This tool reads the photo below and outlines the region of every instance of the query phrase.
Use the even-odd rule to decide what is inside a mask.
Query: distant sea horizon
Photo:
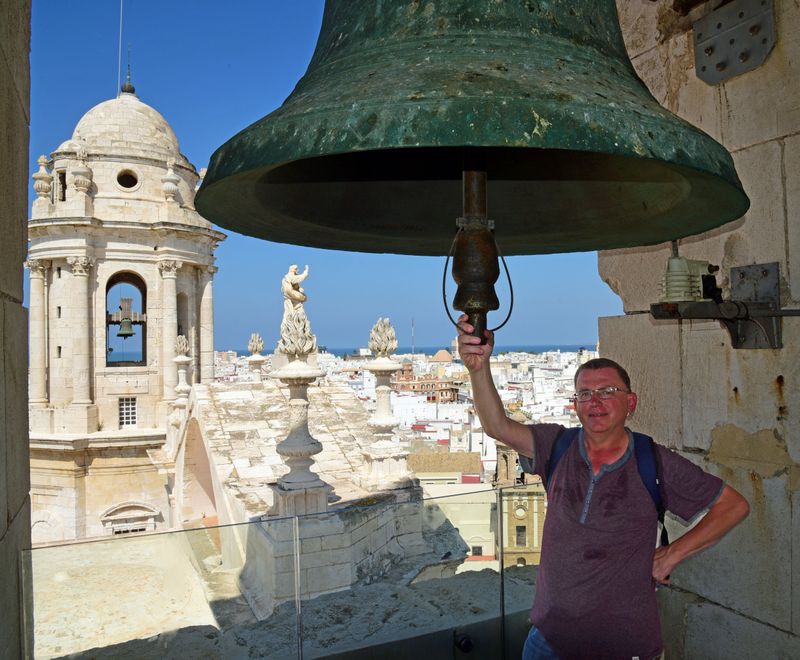
[[[577,344],[569,344],[499,345],[495,347],[494,354],[514,352],[540,353],[557,351],[566,352],[577,352],[582,348],[589,350],[595,350],[596,342]],[[397,354],[411,354],[431,356],[443,348],[449,351],[449,346],[441,345],[437,346],[415,346],[413,350],[410,346],[400,347],[394,352]],[[359,349],[364,347],[320,347],[320,353],[323,349],[329,353],[341,357],[349,355],[355,355]],[[220,351],[234,350],[240,356],[248,356],[251,352],[246,349],[216,349]],[[264,351],[267,353],[272,351]]]

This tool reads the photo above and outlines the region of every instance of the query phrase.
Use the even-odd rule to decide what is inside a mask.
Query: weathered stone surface
[[[644,52],[656,47],[658,43],[658,36],[656,26],[658,15],[662,10],[659,4],[647,2],[643,3],[624,0],[617,0],[617,9],[621,25],[625,26],[623,36],[627,52],[630,58],[634,58]]]
[[[720,275],[727,280],[730,267],[778,261],[784,278],[788,271],[785,257],[786,235],[786,224],[784,204],[784,184],[782,155],[783,147],[778,142],[772,141],[740,150],[733,154],[735,164],[744,188],[751,200],[751,206],[742,221],[731,223],[730,229],[736,229],[736,250],[731,252],[727,241],[734,235],[729,232],[719,238],[725,241],[725,252],[721,262],[715,261],[722,269]]]
[[[664,420],[663,409],[680,410],[681,378],[680,364],[672,357],[679,351],[680,331],[677,324],[655,320],[644,314],[617,317],[603,317],[598,320],[601,340],[600,345],[600,356],[618,360],[630,374],[633,389],[640,395],[637,409],[629,422],[632,429],[651,435],[664,445],[678,447],[682,445],[682,429],[679,416]],[[659,351],[651,350],[653,346],[659,346]]]
[[[708,449],[711,441],[710,432],[721,420],[726,419],[729,408],[728,400],[736,396],[733,389],[739,382],[733,375],[720,373],[720,365],[734,359],[729,337],[717,321],[683,321],[680,325],[681,338],[680,353],[681,371],[680,375],[682,400],[680,411],[681,424],[684,429],[683,446],[688,449]],[[738,381],[730,384],[729,379]],[[708,389],[713,382],[713,389]]]
[[[3,301],[3,353],[6,406],[5,430],[6,434],[5,461],[7,492],[7,506],[11,515],[16,515],[27,499],[30,486],[29,452],[27,406],[19,404],[27,401],[27,366],[28,362],[27,343],[27,310],[15,302]]]
[[[0,65],[8,71],[14,86],[13,97],[13,103],[19,107],[19,122],[27,127],[30,122],[30,71],[29,62],[31,15],[31,3],[27,0],[0,0],[0,15],[3,19],[0,23],[0,52],[3,61]],[[27,171],[27,161],[24,167],[18,172],[21,176]],[[27,154],[27,136],[25,142],[25,151]],[[28,191],[26,186],[23,192]],[[10,155],[5,153],[6,158]]]
[[[0,0],[0,151],[4,167],[0,196],[0,304],[3,309],[0,313],[0,431],[0,515],[4,519],[0,525],[0,610],[0,658],[14,658],[23,656],[23,642],[20,634],[24,611],[31,613],[30,601],[22,603],[19,575],[19,551],[30,546],[30,501],[27,494],[28,460],[19,447],[24,447],[27,436],[27,420],[23,412],[27,406],[26,320],[22,305],[23,261],[26,248],[26,228],[28,177],[29,73],[30,1]],[[21,348],[22,361],[8,353]]]
[[[3,257],[0,261],[0,292],[20,302],[23,296],[23,271],[22,267],[27,247],[26,227],[28,178],[28,144],[29,134],[27,116],[28,81],[14,78],[7,57],[0,57],[0,117],[20,117],[14,126],[0,132],[0,151],[3,155],[3,171],[5,183],[3,193],[0,197],[0,225],[2,229]],[[0,21],[4,33],[9,23],[17,23],[17,13],[25,17],[25,10],[13,9],[8,6],[10,21]],[[11,60],[12,69],[20,65],[19,60]],[[27,44],[27,33],[23,29],[20,35],[24,35]],[[19,35],[14,35],[13,41],[17,41]],[[24,59],[27,63],[27,45]],[[2,41],[7,47],[9,42]]]
[[[786,223],[787,259],[789,264],[800,263],[800,223],[798,219],[800,215],[800,136],[795,135],[786,139],[784,144],[783,153],[785,168]],[[800,301],[800,268],[791,268],[788,273],[784,272],[781,274],[788,279],[789,289],[788,293],[790,297],[784,303]]]
[[[796,635],[800,636],[800,608],[798,604],[800,589],[800,470],[796,465],[792,471],[790,482],[792,486],[791,497],[791,507],[792,513],[791,528],[792,550],[791,581],[791,586],[793,598],[791,630]]]
[[[661,41],[651,49],[646,50],[631,60],[637,73],[653,95],[663,106],[705,132],[717,140],[721,140],[720,97],[720,88],[703,83],[696,75],[694,61],[694,50],[691,31],[684,31],[665,41]]]
[[[21,632],[23,612],[27,612],[26,619],[29,626],[33,609],[33,595],[28,587],[24,589],[20,579],[20,550],[30,547],[30,503],[27,499],[24,504],[9,520],[9,525],[4,536],[0,537],[0,563],[3,588],[0,591],[0,609],[4,614],[0,623],[0,658],[13,658],[22,657],[22,643]],[[30,572],[26,571],[26,577],[30,577]]]
[[[4,330],[5,316],[5,305],[0,302],[0,436],[3,440],[0,446],[0,457],[2,457],[2,468],[0,468],[0,544],[6,532],[10,517],[7,496],[10,473],[18,468],[8,461],[10,437],[7,428],[7,420],[6,407],[10,411],[14,409],[14,400],[7,400],[8,384],[10,377],[6,375],[5,354],[6,339]]]
[[[662,291],[662,281],[671,251],[668,243],[655,246],[602,251],[598,253],[598,270],[601,277],[622,300],[625,313],[649,312],[650,305],[659,301]]]
[[[706,660],[728,660],[732,658],[800,658],[800,638],[709,603],[689,604],[686,616],[686,640],[683,658],[702,658]]]
[[[793,134],[800,123],[800,86],[788,82],[798,80],[800,63],[800,37],[796,28],[800,20],[800,7],[796,2],[775,1],[777,38],[775,47],[764,64],[755,70],[735,77],[723,83],[721,101],[722,136],[729,149],[734,150]]]
[[[681,658],[686,657],[683,653],[686,632],[684,622],[686,608],[692,603],[700,602],[700,598],[695,595],[667,587],[658,587],[657,596],[662,625],[662,636],[664,644],[665,658]]]
[[[764,477],[752,466],[737,467],[732,459],[723,459],[719,462],[702,460],[696,453],[688,457],[705,469],[719,476],[747,499],[751,507],[750,517],[715,546],[681,564],[674,572],[672,578],[675,585],[752,618],[786,630],[790,630],[793,596],[789,572],[792,561],[792,514],[788,489],[789,479],[785,473],[775,477]]]

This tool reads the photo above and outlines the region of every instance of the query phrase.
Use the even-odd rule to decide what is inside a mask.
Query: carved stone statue
[[[298,266],[293,264],[289,268],[287,272],[282,279],[281,284],[281,288],[284,299],[284,313],[288,314],[293,311],[302,306],[307,299],[304,289],[299,286],[308,277],[309,269],[307,264],[303,273],[298,272]]]

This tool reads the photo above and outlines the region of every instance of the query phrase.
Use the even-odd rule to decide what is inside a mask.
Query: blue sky
[[[183,152],[198,169],[206,166],[213,151],[232,135],[280,105],[303,74],[314,49],[322,15],[323,0],[238,0],[232,4],[209,0],[170,2],[125,0],[123,34],[123,75],[129,45],[132,77],[139,98],[159,111],[173,127]],[[412,257],[338,252],[271,243],[226,231],[228,238],[217,250],[218,273],[215,278],[215,341],[218,349],[244,347],[251,332],[261,332],[268,347],[276,343],[283,306],[278,283],[290,264],[309,265],[311,273],[304,287],[310,298],[305,307],[319,343],[330,347],[353,347],[366,344],[371,327],[379,317],[389,317],[396,329],[400,346],[410,345],[412,318],[416,328],[416,346],[447,346],[455,333],[443,310],[441,289],[444,258]],[[80,117],[94,105],[117,95],[119,4],[116,0],[36,0],[33,4],[31,67],[31,173],[37,170],[36,159],[69,138]],[[597,317],[622,314],[621,301],[598,276],[596,253],[515,257],[508,259],[515,295],[513,317],[498,335],[497,344],[594,344],[597,336]],[[502,310],[490,315],[489,325],[497,325],[505,314],[509,298],[506,284],[497,286]],[[448,277],[448,299],[455,290]]]

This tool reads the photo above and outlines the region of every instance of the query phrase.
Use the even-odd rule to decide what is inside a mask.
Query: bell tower
[[[91,464],[75,453],[80,445],[90,454],[95,447],[127,446],[127,458],[164,444],[168,403],[176,397],[175,338],[182,333],[189,342],[188,382],[213,381],[213,301],[214,250],[225,237],[194,210],[194,195],[199,176],[194,166],[181,154],[175,133],[161,115],[138,98],[129,80],[117,98],[96,105],[80,119],[70,139],[39,160],[39,170],[33,174],[35,198],[29,223],[30,317],[30,419],[34,490],[34,524],[37,503],[35,487],[37,446],[50,447],[49,459],[68,460],[74,467],[72,489],[84,475],[76,466]],[[93,534],[92,529],[103,529],[87,501],[75,508],[72,533],[64,532],[63,539]],[[99,497],[96,507],[106,510],[117,502]],[[142,500],[143,487],[133,499]]]

